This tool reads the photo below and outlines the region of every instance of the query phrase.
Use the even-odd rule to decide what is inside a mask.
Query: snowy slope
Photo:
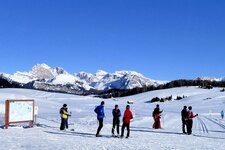
[[[106,149],[112,150],[117,149],[149,150],[150,149],[156,150],[187,149],[198,149],[222,150],[225,146],[225,121],[220,119],[219,112],[225,108],[225,92],[221,92],[217,87],[211,90],[202,89],[195,87],[184,87],[148,92],[132,96],[115,99],[109,99],[105,100],[105,106],[106,116],[103,129],[101,133],[104,136],[96,139],[95,134],[97,126],[96,115],[93,108],[100,103],[102,99],[85,96],[78,96],[45,92],[32,90],[16,89],[0,89],[0,103],[3,103],[5,99],[34,99],[39,108],[39,114],[37,119],[38,127],[27,129],[12,127],[7,130],[1,129],[0,134],[1,150],[15,149],[22,150],[47,150],[68,149],[72,150],[83,149],[93,150]],[[112,118],[111,111],[115,104],[119,104],[122,113],[128,100],[135,101],[131,108],[135,115],[133,122],[131,122],[131,137],[128,139],[111,138],[111,128]],[[160,103],[160,106],[164,111],[161,119],[163,128],[158,130],[152,129],[153,120],[151,115],[156,103],[144,103],[154,97],[165,97],[173,94],[173,97],[186,95],[188,97],[180,101],[175,101]],[[193,135],[189,136],[181,134],[181,123],[180,112],[184,104],[193,106],[193,112],[198,113],[199,117],[194,120],[193,131]],[[69,119],[70,125],[75,131],[59,131],[60,118],[58,110],[64,103],[68,104],[69,109],[72,113],[72,117]]]

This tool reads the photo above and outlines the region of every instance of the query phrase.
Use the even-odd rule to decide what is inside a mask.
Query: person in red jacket
[[[123,138],[124,134],[124,132],[125,126],[127,129],[127,134],[126,138],[128,138],[130,134],[130,120],[134,118],[133,117],[131,110],[130,112],[130,106],[128,105],[127,104],[126,109],[124,113],[123,122],[121,134],[121,138]]]
[[[192,111],[192,107],[190,105],[188,108],[187,116],[187,120],[186,118],[187,122],[187,134],[190,135],[192,133],[193,119],[194,118],[198,116],[198,114],[194,115]]]
[[[159,104],[157,104],[155,109],[154,110],[152,114],[154,121],[153,128],[157,129],[161,128],[160,118],[161,114],[163,111],[160,111],[160,109]]]

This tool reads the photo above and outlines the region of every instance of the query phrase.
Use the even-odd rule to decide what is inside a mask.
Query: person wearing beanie
[[[112,135],[114,138],[115,136],[114,132],[115,130],[116,127],[117,134],[117,138],[119,135],[119,131],[120,119],[121,113],[118,105],[115,105],[115,108],[112,110],[113,120]]]
[[[184,106],[182,111],[181,112],[182,128],[182,130],[184,134],[187,134],[186,130],[184,129],[187,128],[186,117],[187,119],[187,106]]]
[[[67,123],[67,121],[69,114],[67,111],[67,104],[63,104],[63,106],[64,107],[60,108],[60,112],[61,120],[60,130],[65,130]]]
[[[190,105],[188,108],[187,117],[186,122],[187,120],[187,133],[188,135],[192,134],[193,119],[194,118],[198,116],[198,114],[194,115],[192,111],[192,107]]]
[[[153,128],[157,129],[161,128],[161,124],[160,121],[161,113],[164,111],[160,111],[160,109],[159,104],[157,104],[155,109],[154,110],[152,114],[154,121]]]
[[[127,134],[126,138],[128,138],[130,135],[130,120],[134,118],[133,117],[132,113],[130,109],[130,106],[128,105],[127,104],[126,109],[124,113],[123,122],[121,133],[121,138],[123,138],[124,134],[124,130],[126,126],[127,129]]]

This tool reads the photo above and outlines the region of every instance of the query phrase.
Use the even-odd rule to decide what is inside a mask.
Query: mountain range
[[[33,67],[31,71],[27,72],[17,72],[13,74],[0,73],[0,78],[1,82],[7,83],[15,86],[13,87],[18,87],[41,90],[50,91],[69,93],[81,95],[98,94],[98,93],[113,89],[121,90],[125,90],[137,88],[137,87],[141,88],[145,86],[154,86],[156,87],[162,84],[168,83],[165,81],[161,81],[150,79],[139,73],[134,71],[117,71],[113,73],[109,73],[103,70],[99,70],[94,74],[89,73],[85,72],[82,72],[71,74],[66,71],[60,67],[55,67],[53,68],[45,64],[38,64]],[[1,86],[4,87],[4,85]]]

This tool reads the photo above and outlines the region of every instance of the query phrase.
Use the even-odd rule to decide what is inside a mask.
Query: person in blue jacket
[[[97,106],[94,111],[96,112],[97,116],[97,117],[99,124],[96,135],[96,137],[100,137],[100,135],[99,134],[103,126],[103,120],[105,116],[104,109],[104,104],[105,104],[103,100],[101,103],[101,105]]]

